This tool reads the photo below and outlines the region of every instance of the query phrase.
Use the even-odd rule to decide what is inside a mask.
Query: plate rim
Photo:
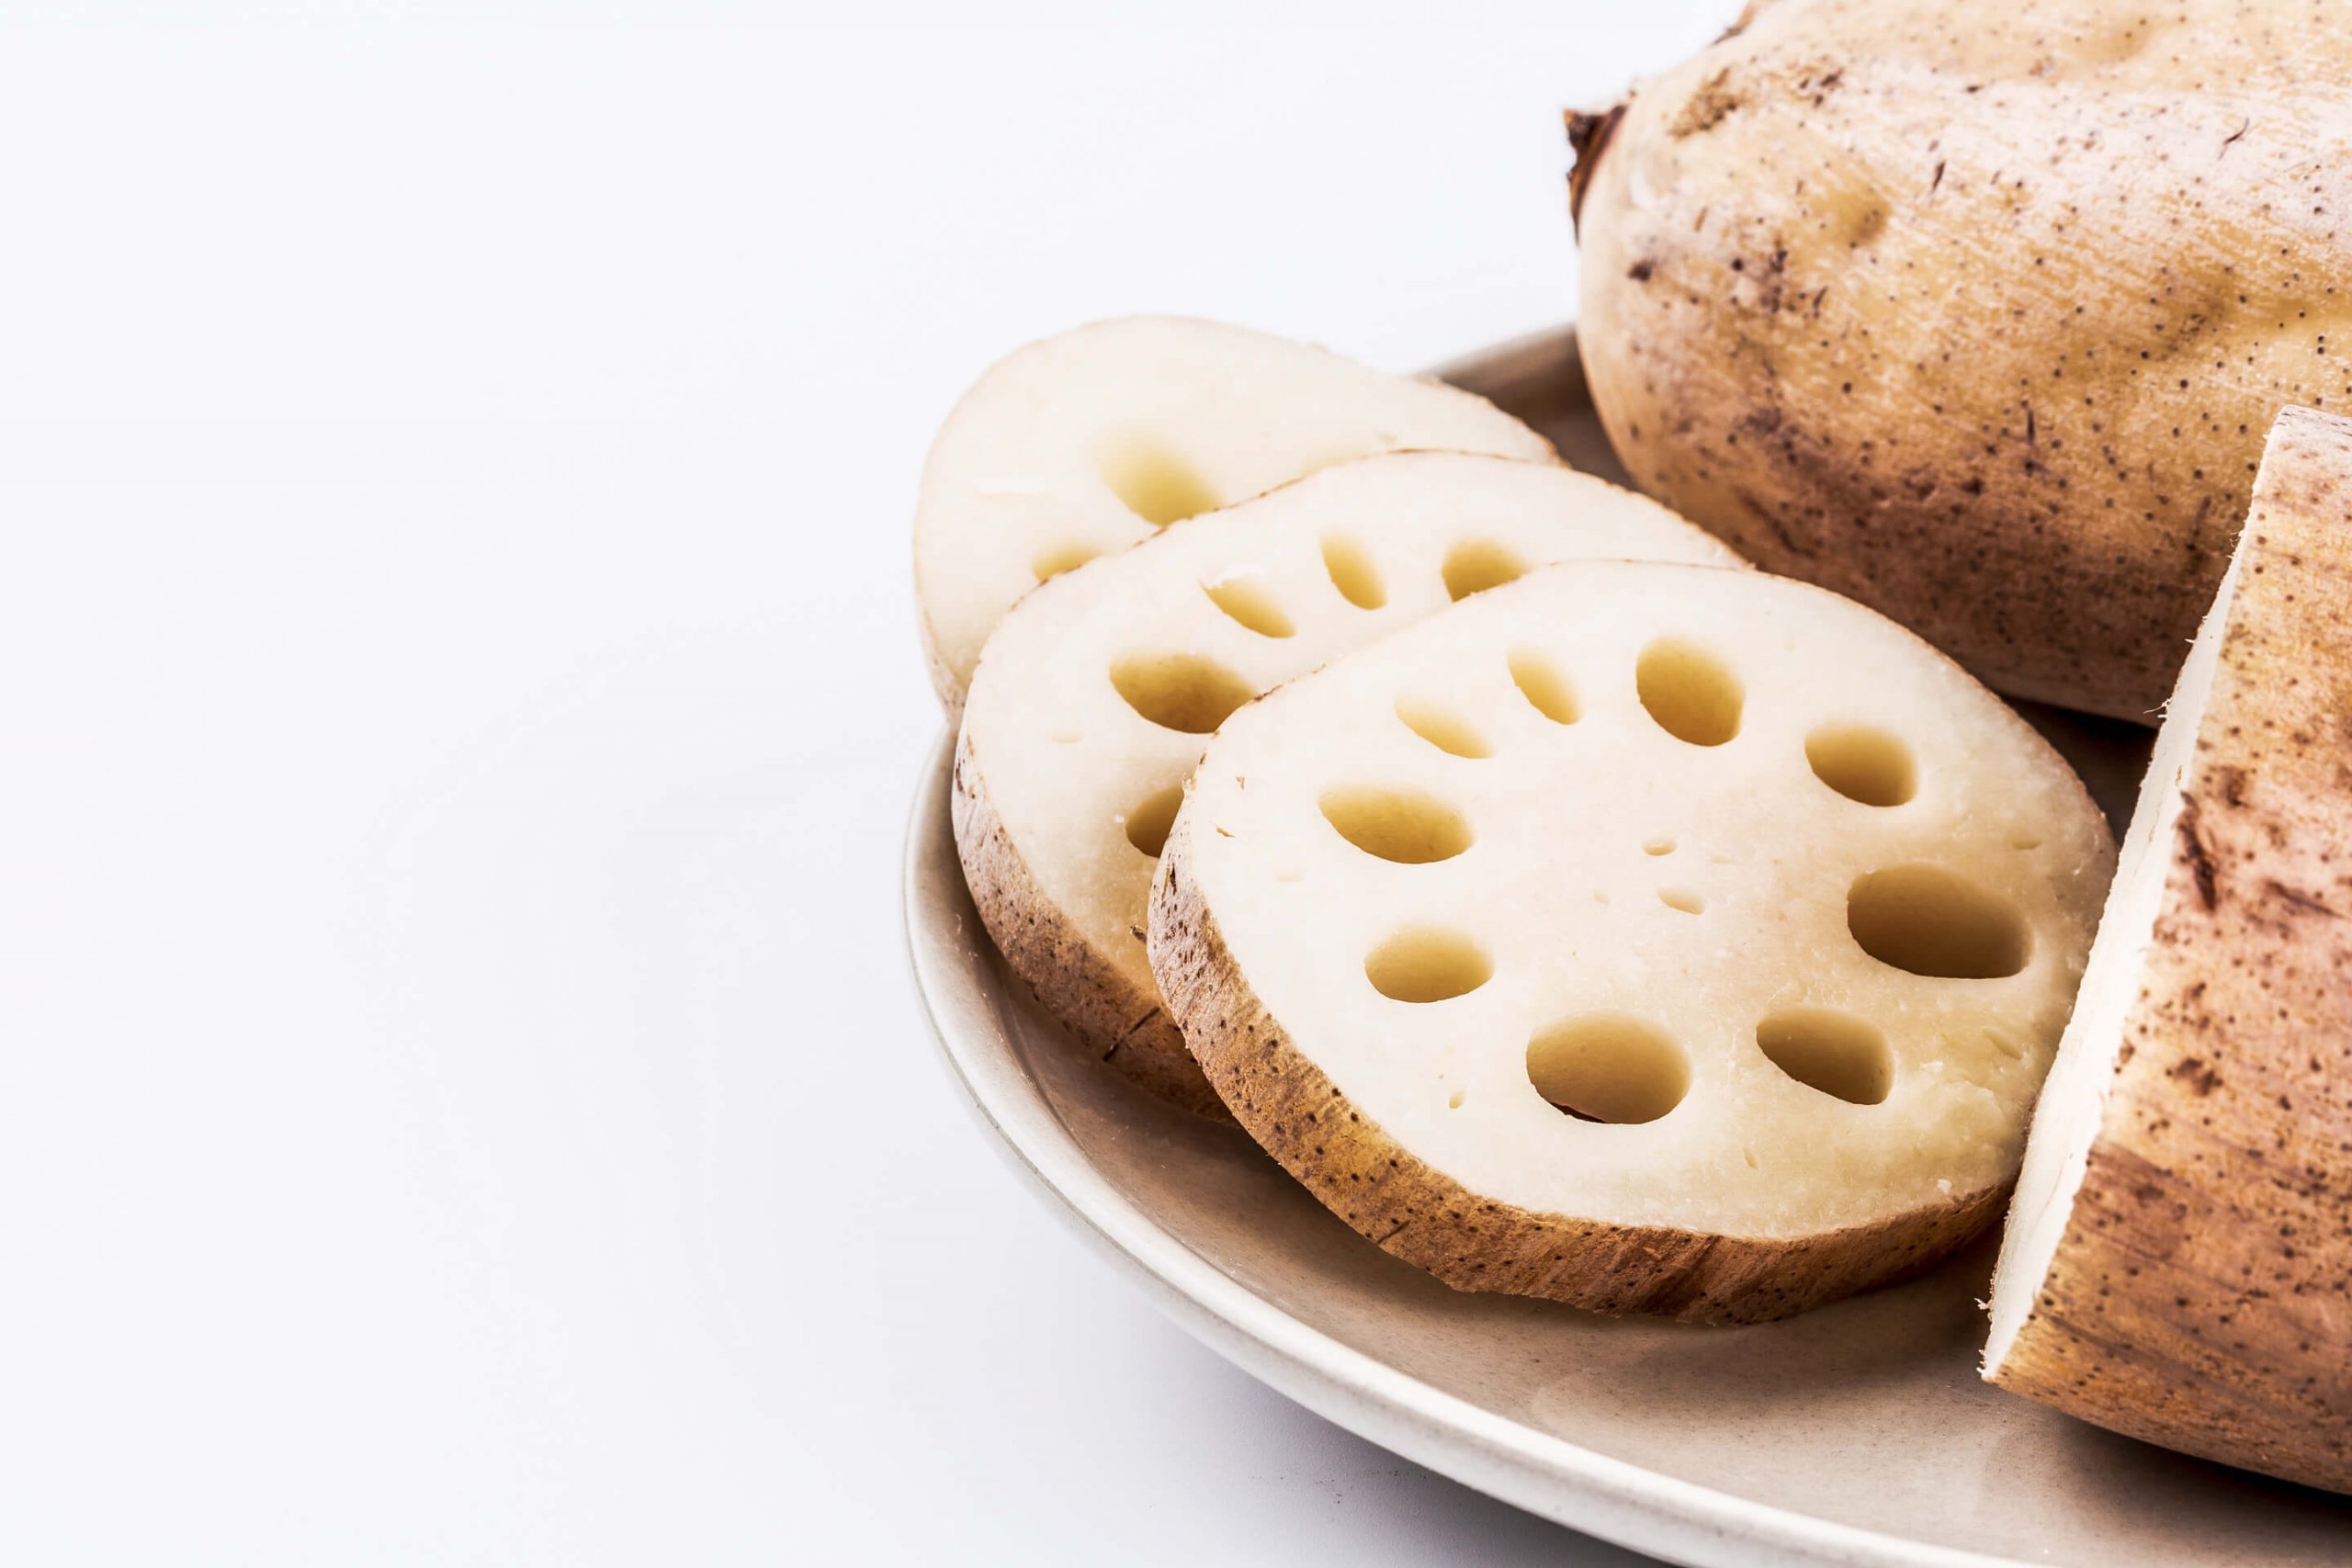
[[[952,881],[951,897],[969,901],[959,874],[943,878],[936,838],[945,828],[956,733],[951,725],[933,745],[910,808],[902,848],[901,931],[919,1011],[951,1079],[1002,1157],[1054,1202],[1047,1205],[1183,1329],[1250,1375],[1354,1434],[1519,1508],[1629,1549],[1691,1564],[1834,1564],[1862,1568],[2020,1568],[2023,1561],[1911,1540],[1754,1500],[1620,1460],[1480,1407],[1312,1327],[1239,1283],[1158,1223],[1095,1168],[1031,1077],[998,1043],[950,1026],[946,1018],[958,980],[947,957],[957,943],[922,919],[940,882]],[[986,942],[972,914],[966,932]]]

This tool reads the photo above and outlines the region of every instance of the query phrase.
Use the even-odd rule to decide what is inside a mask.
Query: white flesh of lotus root
[[[1535,565],[1571,557],[1642,557],[1736,566],[1726,547],[1648,500],[1564,468],[1458,454],[1412,452],[1351,461],[1222,512],[1191,520],[1039,588],[1008,616],[987,646],[965,711],[957,752],[954,819],[962,863],[985,922],[1013,969],[1091,1050],[1157,1092],[1198,1110],[1224,1113],[1159,1004],[1142,941],[1153,858],[1209,731],[1235,707],[1263,691]],[[1476,733],[1452,733],[1450,704],[1440,690],[1388,716],[1401,735],[1415,722],[1440,743],[1476,750]]]
[[[1663,565],[1571,562],[1527,577],[1299,680],[1234,717],[1208,747],[1166,846],[1150,911],[1152,965],[1190,1047],[1242,1124],[1335,1212],[1385,1247],[1453,1284],[1715,1322],[1774,1318],[1922,1268],[1985,1225],[2016,1171],[2026,1118],[2068,1012],[2114,854],[2105,822],[2068,767],[2019,717],[1938,652],[1861,605],[1787,580]],[[1396,722],[1398,703],[1439,702],[1489,742],[1491,756],[1453,756]]]
[[[1140,316],[1095,323],[1022,348],[992,367],[958,403],[936,436],[926,463],[913,530],[918,612],[935,686],[952,712],[960,702],[986,637],[1003,614],[1038,581],[1144,538],[1170,522],[1244,499],[1341,460],[1403,448],[1460,450],[1555,463],[1555,452],[1539,434],[1479,398],[1437,383],[1379,372],[1318,348],[1217,322]]]

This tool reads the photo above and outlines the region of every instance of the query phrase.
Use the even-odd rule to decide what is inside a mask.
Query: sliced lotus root
[[[2352,1492],[2352,421],[2292,408],[2274,426],[2235,556],[2169,704],[2075,1012],[2040,1103],[1994,1287],[1987,1378],[2119,1432],[2316,1486]]]
[[[1259,693],[1540,563],[1574,556],[1645,556],[1733,566],[1737,558],[1713,539],[1647,500],[1565,468],[1466,455],[1425,453],[1385,456],[1340,465],[1250,502],[1185,523],[1041,587],[1008,615],[988,645],[965,708],[956,758],[954,823],[963,867],[985,923],[1014,970],[1091,1051],[1162,1095],[1217,1116],[1225,1112],[1160,1007],[1143,946],[1153,862],[1193,764],[1218,722]],[[1437,689],[1401,699],[1387,721],[1417,744],[1475,757],[1490,742]]]
[[[2065,763],[2010,709],[1924,642],[1851,601],[1780,578],[1654,564],[1571,563],[1547,569],[1332,664],[1236,715],[1210,744],[1168,838],[1150,909],[1152,966],[1191,1048],[1243,1126],[1340,1217],[1389,1251],[1456,1285],[1712,1322],[1772,1319],[1925,1267],[1985,1226],[2016,1173],[2026,1117],[2068,1011],[2113,857],[2106,823]],[[1434,704],[1483,742],[1472,754],[1433,744],[1397,714]]]
[[[1012,604],[1040,582],[1085,560],[1125,547],[1174,521],[1234,502],[1344,459],[1405,448],[1446,449],[1556,462],[1544,439],[1481,399],[1434,382],[1381,373],[1321,349],[1227,325],[1170,317],[1136,317],[1095,323],[1022,348],[992,367],[958,403],[935,438],[924,471],[913,531],[918,608],[935,686],[952,712],[961,701],[986,637]]]

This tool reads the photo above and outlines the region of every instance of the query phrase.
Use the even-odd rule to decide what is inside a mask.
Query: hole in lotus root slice
[[[1636,689],[1643,706],[1658,725],[1674,737],[1694,746],[1712,747],[1726,743],[1739,733],[1745,694],[1738,680],[1717,656],[1693,644],[1671,637],[1650,643],[1637,660]]]
[[[1151,723],[1184,733],[1211,734],[1225,718],[1258,694],[1242,678],[1217,662],[1188,652],[1126,655],[1114,664],[1109,674],[1115,689],[1136,712]]]
[[[1475,539],[1458,542],[1448,551],[1441,573],[1450,597],[1457,602],[1471,595],[1511,581],[1525,574],[1528,565],[1515,553],[1491,540]]]
[[[1156,859],[1160,855],[1172,822],[1183,800],[1183,785],[1180,782],[1153,793],[1128,813],[1125,822],[1125,835],[1132,845],[1144,855]]]
[[[1031,565],[1034,577],[1041,583],[1085,564],[1098,556],[1101,552],[1091,545],[1070,543],[1048,547],[1034,557]]]
[[[1581,1121],[1621,1124],[1650,1122],[1667,1115],[1681,1102],[1690,1086],[1689,1060],[1674,1041],[1647,1021],[1626,1012],[1596,1012],[1555,1022],[1536,1032],[1526,1047],[1528,1077],[1545,1100]]]
[[[1574,725],[1582,715],[1572,684],[1547,656],[1531,648],[1513,649],[1509,657],[1509,668],[1515,685],[1530,705],[1549,720],[1561,725]]]
[[[1910,801],[1917,793],[1917,766],[1909,747],[1892,733],[1869,726],[1839,725],[1818,728],[1806,738],[1805,748],[1808,762],[1817,777],[1837,793],[1860,804],[1879,807],[1897,807]]]
[[[1874,1105],[1884,1101],[1893,1085],[1894,1063],[1884,1034],[1861,1018],[1827,1007],[1800,1006],[1777,1010],[1758,1023],[1755,1037],[1764,1055],[1787,1076],[1816,1090],[1857,1105]]]
[[[2000,978],[2023,970],[2030,954],[2030,929],[2010,903],[1937,865],[1910,863],[1861,876],[1849,890],[1849,930],[1865,953],[1889,965],[1921,976],[1966,979]]]
[[[1326,570],[1336,590],[1350,604],[1361,609],[1377,610],[1388,602],[1384,581],[1373,558],[1358,543],[1343,535],[1326,535],[1321,541],[1321,553]]]
[[[1220,611],[1248,630],[1271,638],[1284,638],[1295,635],[1296,625],[1258,575],[1234,574],[1203,585],[1204,592]]]
[[[1364,962],[1366,976],[1380,994],[1398,1001],[1423,1004],[1443,1001],[1473,992],[1492,977],[1493,962],[1480,942],[1460,931],[1434,926],[1410,926],[1398,931],[1376,947]]]
[[[1419,792],[1372,786],[1344,786],[1325,791],[1318,803],[1325,819],[1355,848],[1378,858],[1400,864],[1423,864],[1451,859],[1469,850],[1476,837],[1461,812],[1432,796]]]
[[[1399,698],[1394,707],[1398,718],[1419,737],[1442,751],[1457,757],[1476,760],[1493,756],[1493,747],[1482,734],[1453,710],[1438,704],[1409,698]]]
[[[1155,526],[1162,526],[1222,506],[1221,499],[1184,456],[1157,438],[1131,433],[1108,442],[1098,451],[1098,470],[1105,484],[1133,513]]]

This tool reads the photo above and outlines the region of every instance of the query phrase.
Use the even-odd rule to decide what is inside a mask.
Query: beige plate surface
[[[914,977],[952,1070],[1009,1156],[1175,1319],[1236,1363],[1330,1419],[1463,1483],[1596,1535],[1685,1563],[2343,1564],[2352,1561],[2352,1505],[2115,1438],[1985,1386],[1975,1377],[1989,1246],[1917,1282],[1770,1326],[1725,1331],[1609,1320],[1545,1303],[1455,1293],[1361,1241],[1240,1134],[1162,1106],[1079,1056],[1007,979],[963,889],[948,824],[945,743],[918,793],[906,852],[906,916]],[[1583,391],[1571,337],[1563,333],[1507,346],[1443,372],[1543,427],[1579,468],[1620,478]],[[2036,710],[2030,715],[2075,761],[2111,815],[2127,808],[2147,746],[2145,733]]]

